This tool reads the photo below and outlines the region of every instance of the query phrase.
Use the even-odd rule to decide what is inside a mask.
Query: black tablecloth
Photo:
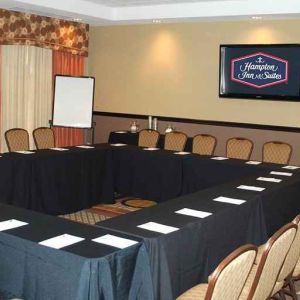
[[[0,204],[0,222],[12,218],[29,223],[29,225],[5,231],[0,233],[0,264],[1,268],[0,277],[0,288],[5,291],[27,300],[66,300],[125,299],[153,299],[148,256],[143,245],[139,243],[122,250],[109,246],[92,242],[91,239],[107,234],[114,234],[110,231],[101,229],[93,226],[88,226],[22,209]],[[37,244],[37,242],[66,233],[85,238],[85,240],[59,250],[54,249]],[[126,235],[118,234],[118,236],[136,240],[140,239]]]
[[[152,199],[159,202],[174,198],[181,194],[182,180],[182,158],[169,151],[148,151],[141,148],[128,146],[126,147],[113,147],[114,183],[115,190],[121,194],[144,198],[147,199]]]
[[[281,176],[283,183],[277,183],[257,181],[257,176],[236,180],[232,182],[167,201],[155,207],[146,209],[120,217],[98,223],[101,228],[111,229],[119,233],[127,233],[144,239],[150,258],[154,285],[155,299],[173,299],[189,288],[200,282],[206,281],[208,276],[220,262],[226,256],[237,247],[246,243],[262,244],[276,230],[294,218],[300,211],[300,204],[299,200],[300,192],[299,186],[300,182],[300,175],[298,171],[291,178]],[[156,233],[138,228],[135,226],[151,221],[180,228],[180,230],[166,235]],[[173,212],[182,208],[191,208],[213,213],[213,215],[203,219],[179,215]],[[217,202],[211,200],[219,196],[223,196],[247,200],[243,205],[237,205]],[[267,188],[262,192],[241,190],[236,188],[241,184],[252,185]],[[274,175],[269,175],[269,171],[262,171],[261,175],[274,177]]]
[[[60,214],[67,213],[90,207],[95,204],[100,203],[113,203],[112,155],[109,145],[96,145],[94,149],[84,149],[75,147],[71,148],[67,151],[39,150],[32,154],[7,153],[2,155],[0,159],[1,180],[0,181],[0,202],[9,204],[51,214]]]
[[[291,177],[268,175],[271,170],[284,171],[279,165],[263,164],[258,166],[246,165],[245,161],[233,160],[216,161],[208,157],[196,155],[177,155],[170,151],[148,151],[134,146],[116,147],[97,144],[95,149],[85,149],[73,148],[68,151],[43,150],[31,155],[9,153],[0,158],[0,168],[3,172],[0,182],[0,201],[53,214],[67,213],[101,202],[112,202],[113,190],[134,196],[163,201],[160,205],[99,223],[101,230],[16,208],[0,207],[0,220],[11,218],[27,221],[32,225],[0,233],[0,255],[5,276],[0,274],[0,281],[7,290],[28,299],[38,299],[43,293],[51,295],[52,299],[154,299],[171,300],[195,284],[204,281],[222,259],[238,246],[247,243],[261,244],[281,226],[291,220],[300,210],[300,171],[296,169]],[[144,240],[142,244],[120,251],[109,249],[105,246],[95,246],[89,239],[110,232]],[[84,237],[88,240],[58,251],[41,246],[35,242],[64,233],[68,233]],[[135,227],[148,221],[153,221],[181,229],[166,235],[151,232]],[[213,212],[212,216],[202,219],[175,214],[174,211],[184,207]],[[218,196],[224,196],[245,199],[246,203],[239,206],[211,201]],[[241,190],[236,188],[240,183],[266,187],[266,191],[258,192]],[[258,176],[265,176],[283,178],[282,184],[256,181]],[[69,289],[61,292],[64,277]],[[43,288],[48,283],[50,287]],[[29,288],[25,288],[24,281]],[[39,296],[32,296],[34,292]]]
[[[260,173],[264,170],[271,170],[279,167],[273,164],[249,165],[245,163],[246,161],[234,159],[222,160],[214,160],[209,156],[203,156],[195,154],[179,155],[172,151],[160,150],[150,151],[134,146],[123,146],[119,147],[112,147],[113,153],[113,162],[114,170],[113,174],[115,190],[120,194],[154,200],[160,202],[197,191],[236,179],[241,178]]]

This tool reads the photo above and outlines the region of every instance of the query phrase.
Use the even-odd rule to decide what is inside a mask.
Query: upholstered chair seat
[[[179,300],[191,300],[198,299],[200,300],[205,299],[206,291],[207,293],[208,284],[199,284],[195,286],[187,291],[176,299]]]
[[[256,247],[252,245],[246,245],[239,248],[233,252],[223,260],[209,278],[208,284],[199,284],[190,289],[177,298],[177,300],[237,300],[240,294],[251,269],[256,255]]]
[[[239,300],[257,300],[268,299],[277,292],[273,289],[277,289],[280,284],[282,288],[282,277],[281,270],[286,257],[296,235],[297,227],[294,223],[289,223],[276,232],[269,240],[265,246],[258,264],[254,264],[245,285],[239,298]]]
[[[166,134],[165,137],[164,149],[166,150],[177,151],[182,151],[184,150],[187,139],[187,135],[181,132],[174,131]]]
[[[192,152],[197,154],[204,155],[213,155],[216,145],[217,141],[215,137],[211,135],[203,134],[198,134],[200,135],[196,135],[193,139],[193,143]]]
[[[33,132],[34,141],[37,149],[47,149],[55,147],[55,140],[54,133],[51,128],[43,127],[42,127],[35,129]]]
[[[138,146],[143,147],[157,147],[157,145],[160,135],[158,131],[149,129],[144,129],[139,132],[138,145]]]
[[[251,140],[243,138],[235,137],[236,138],[231,138],[227,140],[226,147],[226,156],[229,158],[248,160],[250,158],[253,148],[253,143]]]
[[[275,163],[282,164],[287,164],[289,163],[292,152],[292,148],[289,144],[276,141],[271,141],[273,142],[268,142],[263,145],[263,154],[262,158],[263,162]]]
[[[5,132],[5,138],[9,152],[20,151],[24,151],[29,150],[29,136],[28,132],[24,129],[18,128],[14,128]]]

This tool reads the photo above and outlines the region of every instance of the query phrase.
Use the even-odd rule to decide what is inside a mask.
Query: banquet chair
[[[273,294],[273,290],[279,277],[279,274],[284,261],[296,235],[297,227],[294,223],[289,223],[278,230],[267,242],[258,264],[253,264],[250,274],[239,298],[239,300],[256,300],[269,299]]]
[[[208,284],[199,284],[185,292],[176,299],[178,300],[227,300],[237,300],[241,292],[255,259],[257,249],[256,246],[250,245],[244,245],[234,251],[221,262],[209,278]]]
[[[285,143],[277,141],[272,141],[270,142],[266,142],[263,146],[263,153],[262,158],[263,162],[277,163],[280,164],[287,164],[289,163],[292,152],[292,146],[287,143]]]
[[[172,132],[166,133],[165,137],[164,148],[165,150],[178,151],[183,151],[185,147],[185,145],[187,141],[187,135],[181,132],[173,131]]]
[[[158,142],[159,138],[160,135],[158,131],[150,129],[144,129],[139,132],[138,142],[138,146],[143,147],[156,147]]]
[[[195,136],[194,136],[193,140],[192,151],[194,153],[202,155],[213,155],[216,145],[217,141],[215,137],[211,135],[205,134],[199,134]]]
[[[24,129],[18,128],[12,128],[14,129],[7,130],[5,133],[5,138],[6,142],[9,152],[30,150],[29,149],[29,136],[28,132]]]
[[[250,158],[253,148],[253,142],[250,140],[245,138],[235,137],[227,140],[226,145],[226,156],[229,158],[248,160]]]
[[[284,300],[284,295],[285,293],[293,297],[293,299],[297,299],[296,292],[294,284],[295,280],[299,279],[300,271],[300,264],[299,266],[300,260],[300,214],[292,221],[297,227],[297,232],[295,237],[286,257],[274,288],[272,294],[273,295],[278,293]],[[288,287],[289,289],[284,288]]]
[[[52,129],[47,127],[38,127],[40,128],[36,128],[33,132],[33,136],[36,148],[39,149],[47,149],[55,147],[55,140],[54,133]]]

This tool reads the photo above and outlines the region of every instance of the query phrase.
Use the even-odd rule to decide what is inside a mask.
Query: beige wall
[[[162,24],[98,27],[91,29],[89,64],[89,74],[96,77],[95,105],[93,110],[100,111],[162,116],[169,116],[196,119],[251,123],[300,127],[300,103],[269,101],[225,99],[219,100],[218,95],[219,61],[219,44],[256,43],[300,43],[300,20],[282,20],[280,21],[246,21],[224,22],[207,22],[172,24]]]

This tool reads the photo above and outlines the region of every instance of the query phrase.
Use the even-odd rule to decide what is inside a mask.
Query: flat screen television
[[[221,97],[278,100],[300,101],[300,44],[276,44],[272,45],[220,45],[219,97]]]

